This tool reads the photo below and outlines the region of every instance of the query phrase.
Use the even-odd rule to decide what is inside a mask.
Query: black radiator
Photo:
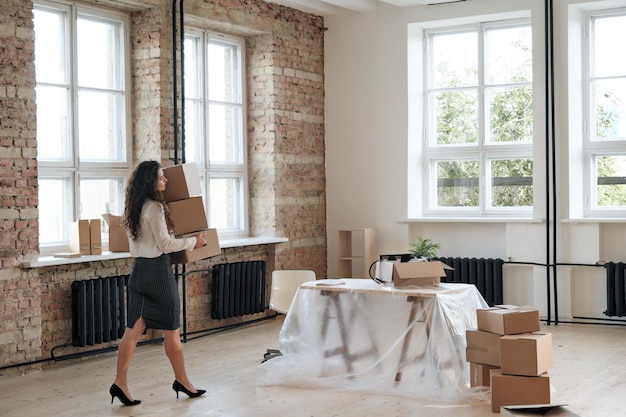
[[[72,304],[72,340],[73,346],[83,347],[111,341],[121,338],[126,327],[126,314],[127,310],[126,299],[126,289],[129,275],[118,276],[79,281],[75,281],[71,284]]]
[[[216,319],[221,319],[257,313],[265,311],[266,261],[247,261],[241,262],[218,264],[212,268],[212,295],[211,318]]]
[[[607,310],[603,313],[608,316],[626,316],[626,302],[625,279],[625,263],[621,262],[609,262],[605,264],[607,285]]]
[[[462,283],[467,283],[475,285],[485,300],[490,306],[503,304],[503,267],[504,261],[501,259],[479,258],[442,257],[444,258],[433,258],[433,260],[438,260],[454,268],[454,270],[446,270],[446,277],[441,278],[441,282]]]

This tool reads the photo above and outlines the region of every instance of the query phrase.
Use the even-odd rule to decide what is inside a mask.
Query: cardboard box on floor
[[[478,387],[483,386],[490,387],[490,371],[493,369],[499,369],[498,367],[490,365],[475,363],[470,363],[470,387]]]
[[[550,404],[550,378],[546,372],[540,376],[531,377],[527,376],[505,375],[498,369],[490,370],[491,380],[491,396],[492,412],[499,413],[502,406],[517,405]]]
[[[529,333],[535,332],[540,330],[539,310],[533,307],[529,306],[498,305],[488,309],[479,309],[476,311],[477,315],[477,326],[479,330],[495,333],[502,335]]]
[[[530,417],[536,416],[553,417],[580,417],[566,408],[564,404],[538,404],[536,405],[521,405],[501,406],[500,415],[506,417],[523,417],[521,416]]]
[[[123,225],[123,217],[114,215],[108,213],[102,215],[103,218],[108,225],[109,229],[109,251],[114,252],[130,252],[128,237],[125,229]]]
[[[164,175],[167,179],[166,187],[163,193],[164,200],[167,202],[182,200],[201,195],[202,191],[200,183],[200,177],[195,163],[187,163],[163,168]]]
[[[466,360],[469,362],[484,364],[500,367],[501,358],[500,339],[502,336],[498,334],[479,330],[470,329],[466,331]]]
[[[535,333],[502,336],[500,340],[501,362],[501,372],[504,374],[528,376],[539,376],[553,367],[552,344],[552,338],[550,333],[534,332]]]
[[[171,254],[172,263],[177,264],[189,263],[197,260],[204,259],[221,254],[221,250],[216,229],[208,229],[183,235],[177,237],[189,237],[200,233],[204,233],[207,244],[204,246],[190,250],[185,250],[177,252]]]
[[[436,285],[440,283],[440,277],[446,276],[446,270],[453,270],[453,268],[440,261],[433,261],[429,262],[393,262],[393,268],[392,281],[395,287],[420,286]]]
[[[194,197],[186,199],[167,203],[170,215],[175,225],[174,228],[174,235],[179,236],[198,231],[208,229],[208,225],[202,197]]]

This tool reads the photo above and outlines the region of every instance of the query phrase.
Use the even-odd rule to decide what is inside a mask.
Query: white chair
[[[300,285],[307,282],[316,280],[316,275],[314,271],[310,270],[275,270],[272,274],[272,280],[270,294],[270,308],[280,314],[287,314],[293,301],[295,295]],[[279,349],[268,349],[264,357],[264,361],[268,360],[281,355]]]

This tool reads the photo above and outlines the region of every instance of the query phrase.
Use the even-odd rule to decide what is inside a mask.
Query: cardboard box
[[[123,225],[123,217],[110,214],[102,214],[103,218],[108,225],[109,229],[109,251],[114,252],[130,252],[128,236]]]
[[[79,253],[82,255],[90,255],[91,253],[90,233],[89,220],[83,219],[85,220],[79,220],[76,222],[72,222],[70,226],[70,253]]]
[[[496,413],[499,412],[502,406],[519,405],[546,404],[550,404],[550,379],[547,373],[533,377],[526,376],[506,375],[502,374],[500,370],[495,369],[490,371],[491,379],[491,396],[492,412]]]
[[[102,255],[102,227],[100,219],[89,219],[90,239],[90,255]]]
[[[164,175],[167,179],[166,189],[163,193],[164,200],[167,202],[182,200],[201,195],[202,191],[200,183],[200,179],[197,168],[196,163],[186,163],[182,164],[163,168]]]
[[[187,263],[202,259],[204,259],[221,254],[221,250],[216,229],[208,229],[203,231],[191,233],[178,237],[189,237],[199,233],[204,233],[205,235],[206,245],[195,249],[176,252],[171,254],[172,263],[177,264]]]
[[[193,197],[191,198],[167,203],[170,215],[175,225],[174,228],[174,235],[179,236],[190,233],[208,229],[208,225],[202,197]]]
[[[500,341],[501,335],[494,333],[478,330],[468,329],[470,330],[466,330],[466,360],[469,362],[496,366],[500,368],[501,356]]]
[[[513,405],[501,407],[500,414],[501,416],[510,417],[523,416],[530,417],[534,416],[557,417],[579,417],[578,415],[565,408],[565,405],[561,404],[538,404],[536,405]]]
[[[478,329],[502,335],[529,333],[535,332],[540,330],[539,312],[535,307],[526,306],[498,305],[488,309],[479,309],[476,311],[477,315],[477,323]]]
[[[502,336],[500,340],[501,360],[501,370],[503,374],[530,376],[538,376],[549,370],[553,366],[552,345],[552,338],[550,333],[535,332],[528,334],[510,335]]]
[[[490,365],[475,363],[470,363],[470,387],[478,387],[483,386],[490,387],[490,371],[493,369],[499,369],[498,367]]]
[[[393,262],[393,268],[392,281],[395,287],[417,286],[438,285],[441,277],[446,275],[446,270],[452,270],[453,268],[440,261],[434,261],[430,262]]]

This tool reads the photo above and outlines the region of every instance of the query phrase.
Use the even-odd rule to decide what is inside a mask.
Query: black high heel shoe
[[[180,391],[184,392],[185,394],[192,398],[198,397],[206,393],[206,390],[201,390],[199,389],[194,392],[189,391],[186,387],[176,380],[175,380],[172,386],[172,389],[176,392],[177,398],[178,400],[178,396]]]
[[[115,397],[118,397],[121,402],[126,406],[133,406],[141,403],[141,400],[131,400],[129,399],[121,388],[115,384],[113,384],[110,388],[109,392],[112,398],[111,400],[111,404],[112,404]]]

